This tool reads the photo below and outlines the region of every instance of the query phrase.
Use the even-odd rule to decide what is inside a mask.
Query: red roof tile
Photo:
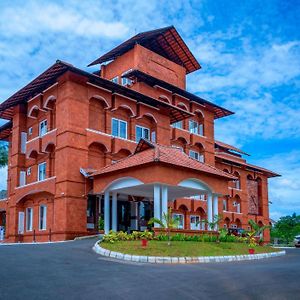
[[[136,149],[137,149],[135,153],[125,158],[118,161],[111,165],[105,167],[89,175],[94,176],[113,172],[152,163],[161,163],[191,169],[202,172],[214,175],[223,177],[229,179],[235,179],[235,177],[205,163],[200,162],[190,157],[177,148],[155,144],[153,144],[145,140],[141,140]]]

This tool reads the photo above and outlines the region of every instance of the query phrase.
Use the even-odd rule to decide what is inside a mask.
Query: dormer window
[[[123,86],[128,86],[132,85],[132,80],[127,77],[123,77],[123,76],[132,71],[132,69],[127,70],[126,72],[122,73],[122,80],[121,81]]]
[[[136,142],[139,142],[141,138],[143,138],[149,140],[150,138],[150,132],[149,128],[148,128],[141,126],[137,125],[136,128]]]
[[[112,77],[111,81],[117,84],[119,83],[119,77],[117,76],[113,78]]]

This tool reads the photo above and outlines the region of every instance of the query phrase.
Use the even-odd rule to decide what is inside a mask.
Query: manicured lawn
[[[103,242],[99,245],[104,248],[109,250],[123,253],[128,254],[138,255],[155,256],[200,256],[237,255],[248,254],[248,245],[241,243],[231,243],[227,242],[218,244],[213,242],[194,242],[190,241],[186,242],[178,241],[173,241],[169,247],[166,241],[149,241],[147,247],[143,248],[141,245],[141,241],[121,241],[110,244],[112,243]],[[257,246],[255,249],[255,253],[262,253],[275,252],[280,250],[265,246]]]

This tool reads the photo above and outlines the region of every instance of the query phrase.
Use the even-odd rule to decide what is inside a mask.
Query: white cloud
[[[281,153],[274,154],[255,161],[256,164],[263,166],[272,170],[276,170],[282,177],[273,178],[269,179],[269,199],[272,203],[270,206],[270,210],[271,214],[274,218],[280,216],[287,214],[291,214],[294,212],[300,213],[300,182],[299,178],[300,168],[300,163],[299,159],[300,155],[300,150],[293,150],[293,151]]]
[[[63,32],[67,34],[70,32],[77,35],[84,36],[103,36],[107,38],[117,38],[124,37],[128,31],[128,27],[121,22],[112,20],[108,21],[103,21],[100,16],[94,15],[92,19],[86,18],[82,12],[72,9],[72,7],[49,3],[42,5],[37,2],[25,2],[23,6],[3,8],[1,15],[0,31],[6,36],[16,35],[23,36],[31,36],[38,33],[51,31],[60,33]]]

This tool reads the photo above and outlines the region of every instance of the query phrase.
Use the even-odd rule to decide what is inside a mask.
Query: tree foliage
[[[3,167],[7,165],[8,161],[8,149],[7,145],[2,143],[1,145],[0,143],[0,167]]]
[[[150,225],[156,224],[161,225],[159,226],[167,231],[168,241],[168,245],[172,244],[171,243],[171,229],[174,228],[178,228],[179,224],[179,218],[175,217],[172,216],[172,212],[171,208],[170,208],[167,213],[163,213],[162,218],[162,220],[161,220],[157,218],[151,218],[148,223]]]
[[[290,216],[281,217],[272,229],[271,232],[271,236],[274,238],[278,238],[282,240],[287,243],[291,242],[294,238],[295,236],[300,234],[300,216],[295,213],[294,213]]]

